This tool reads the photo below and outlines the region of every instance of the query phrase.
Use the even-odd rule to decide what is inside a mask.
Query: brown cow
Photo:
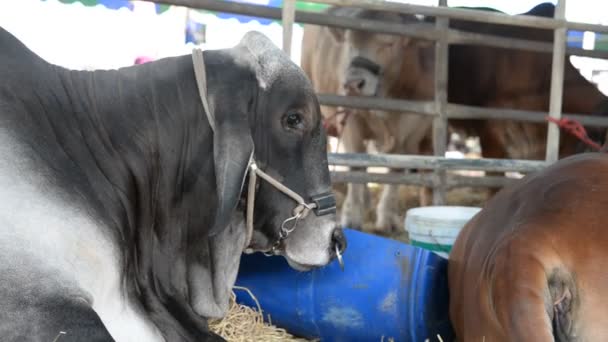
[[[499,191],[473,219],[461,231],[450,254],[448,269],[450,300],[450,316],[458,341],[492,342],[509,341],[608,341],[608,278],[605,273],[608,241],[608,210],[608,155],[601,153],[586,153],[564,158],[542,171],[519,180]]]
[[[551,54],[469,45],[451,45],[449,51],[449,67],[448,100],[452,103],[488,107],[548,111],[551,73]],[[355,94],[416,100],[429,100],[433,99],[434,59],[434,47],[426,41],[395,36],[371,34],[366,32],[347,30],[345,34],[335,36],[343,38],[342,55],[347,57],[345,76],[340,77],[349,93]],[[451,130],[480,137],[483,158],[544,159],[546,140],[546,124],[506,120],[450,120]],[[420,142],[429,138],[419,135],[430,134],[431,119],[427,117],[390,113],[375,112],[372,116],[349,118],[348,124],[353,126],[348,145],[358,147],[355,152],[359,152],[364,139],[381,139],[389,142],[398,139],[416,143],[416,147],[408,148],[396,143],[384,152],[415,154],[421,149]],[[594,114],[597,106],[606,102],[606,97],[592,84],[585,79],[568,60],[565,67],[564,93],[562,111],[571,113]],[[545,41],[552,41],[552,31],[527,28],[457,21],[451,21],[451,27],[466,31]],[[378,205],[378,218],[398,218],[396,192],[397,186],[387,186],[385,192],[389,205]],[[562,133],[559,152],[561,157],[585,151],[585,146],[570,134]],[[358,11],[355,15],[360,18],[394,21],[395,13],[371,11]],[[541,16],[553,16],[553,4],[540,4],[525,14]],[[343,210],[342,223],[358,223],[357,213],[363,212],[362,207],[353,206],[351,210]],[[388,128],[374,136],[361,133],[370,130],[369,118],[383,123],[379,126]],[[386,228],[396,220],[386,219],[376,221],[377,229]],[[345,206],[350,198],[361,198],[351,191],[347,195]],[[605,130],[595,130],[602,141]],[[333,66],[324,71],[338,70]],[[344,215],[356,215],[349,218]]]
[[[341,132],[341,142],[346,152],[362,153],[367,151],[365,140],[375,141],[378,151],[385,153],[419,154],[421,143],[430,131],[432,120],[428,117],[416,114],[408,114],[378,111],[351,111],[345,126],[341,126],[342,119],[334,107],[322,107],[323,116]],[[405,97],[413,99],[424,99],[432,97],[432,79],[425,76],[430,72],[429,65],[419,63],[431,60],[427,57],[420,56],[420,42],[407,37],[368,34],[360,39],[367,49],[378,51],[384,65],[389,65],[389,68],[383,68],[383,75],[390,80],[380,85],[364,85],[370,89],[376,89],[373,94],[385,97]],[[307,25],[304,30],[301,64],[302,68],[307,74],[318,92],[359,95],[361,92],[353,88],[353,80],[344,79],[349,59],[345,54],[350,51],[344,43],[349,41],[353,31]],[[362,226],[368,194],[366,184],[348,184],[346,197],[342,209],[342,225],[355,228]],[[398,185],[386,185],[383,190],[377,208],[376,227],[397,227],[401,225],[400,217],[397,213],[398,193]],[[376,19],[390,22],[407,23],[421,22],[415,16],[348,8],[334,8],[329,10],[330,14],[367,19]],[[397,84],[397,80],[406,78],[410,84],[409,89],[383,88],[383,84]],[[362,59],[358,59],[368,69],[356,68],[349,70],[367,72],[375,67]],[[413,53],[404,59],[402,53]]]
[[[486,107],[520,109],[525,110],[548,111],[549,106],[552,58],[551,54],[519,50],[467,45],[452,45],[450,49],[449,68],[448,100],[453,103]],[[545,157],[547,125],[527,122],[508,120],[451,120],[450,124],[453,129],[479,136],[483,156],[489,158],[532,159],[541,160]],[[607,99],[595,86],[583,77],[567,58],[565,62],[562,107],[563,112],[592,115],[603,113],[597,110],[598,106],[605,104]],[[485,33],[508,37],[548,42],[553,40],[553,31],[529,28],[459,21],[453,21],[450,27],[476,33]],[[561,157],[584,151],[585,147],[573,136],[565,133],[561,135],[560,152]],[[536,6],[524,14],[548,17],[553,17],[554,4],[544,3]],[[603,140],[604,130],[591,129],[595,138]]]

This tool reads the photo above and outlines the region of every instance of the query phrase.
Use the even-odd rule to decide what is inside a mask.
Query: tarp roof
[[[126,0],[57,0],[63,3],[69,4],[79,2],[87,6],[93,6],[102,5],[110,9],[117,9],[126,8],[133,10],[134,7],[132,1]],[[245,23],[255,20],[263,24],[269,24],[275,21],[271,19],[265,19],[227,13],[215,12],[211,12],[217,14],[217,16],[224,19],[235,18],[240,22]],[[262,5],[274,7],[282,7],[283,0],[216,0],[219,1],[226,1]],[[302,1],[296,1],[296,9],[310,11],[321,11],[329,6],[327,5]],[[157,13],[159,14],[164,12],[169,9],[172,5],[159,4],[155,4]]]

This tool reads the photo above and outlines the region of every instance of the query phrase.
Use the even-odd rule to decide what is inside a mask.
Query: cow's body
[[[548,112],[549,108],[552,58],[550,53],[542,53],[522,50],[466,45],[450,45],[448,101],[452,103],[486,107],[542,111]],[[483,156],[489,158],[528,159],[541,160],[545,158],[547,124],[508,120],[451,120],[450,124],[454,129],[473,135],[479,136]],[[567,55],[564,70],[564,87],[562,105],[562,112],[589,115],[604,115],[597,107],[607,100],[596,86],[585,79],[572,64]],[[457,21],[453,21],[449,26],[466,32],[483,33],[513,38],[550,42],[554,39],[552,31],[530,28]],[[560,156],[564,157],[584,150],[585,146],[573,136],[565,132],[561,134],[560,149]],[[543,3],[523,14],[547,17],[552,17],[554,9],[553,4]],[[603,130],[593,129],[594,139],[603,139]]]
[[[322,113],[329,125],[335,126],[345,152],[362,153],[367,151],[366,141],[374,142],[378,151],[382,153],[413,154],[430,153],[428,147],[422,151],[423,142],[431,128],[432,120],[422,115],[382,111],[349,110],[346,118],[341,114],[336,115],[336,107],[326,107]],[[351,90],[343,85],[348,82],[345,72],[349,67],[348,50],[345,42],[334,36],[337,29],[306,25],[304,31],[302,51],[302,66],[314,85],[317,92],[334,93],[352,95]],[[428,57],[420,54],[420,49],[407,38],[401,38],[389,49],[400,50],[409,58],[397,59],[390,71],[383,71],[391,79],[383,84],[378,96],[393,98],[405,98],[419,100],[431,98],[433,79],[426,77],[433,63],[427,63]],[[342,209],[342,222],[343,226],[358,227],[362,226],[368,194],[365,184],[349,184]],[[383,189],[377,208],[376,228],[396,227],[400,225],[400,215],[396,213],[398,201],[398,185],[386,185]],[[362,12],[356,9],[340,9],[332,8],[327,12],[336,15],[403,23],[415,22],[415,17],[375,12]],[[364,38],[373,40],[373,34]],[[344,31],[337,34],[343,35]]]
[[[448,101],[452,103],[485,107],[508,108],[525,110],[548,111],[549,103],[551,67],[551,54],[471,45],[451,45],[449,51]],[[434,46],[427,41],[353,31],[340,44],[327,30],[319,33],[317,40],[334,41],[333,49],[340,49],[347,60],[337,64],[328,64],[308,72],[311,79],[327,80],[330,72],[343,73],[344,85],[359,84],[354,94],[415,100],[434,100]],[[373,112],[350,116],[342,134],[345,150],[349,152],[364,152],[365,140],[379,141],[381,146],[390,146],[381,152],[403,154],[430,154],[432,118],[415,114]],[[546,124],[507,120],[450,120],[450,130],[479,137],[483,158],[544,159],[546,140]],[[606,97],[580,74],[567,59],[565,69],[563,112],[582,114],[596,114],[598,106],[606,101]],[[450,26],[465,31],[547,41],[552,41],[552,31],[450,20]],[[397,186],[386,184],[377,211],[376,229],[387,229],[399,222]],[[366,189],[359,185],[349,185],[342,214],[342,223],[361,227]],[[567,133],[562,133],[560,155],[566,157],[587,147]],[[399,21],[395,14],[386,12],[360,11],[349,15],[386,21]],[[541,4],[525,14],[552,17],[554,8],[552,4]],[[380,75],[375,75],[364,65],[357,66],[356,58],[362,58],[381,70]],[[394,50],[391,58],[387,57],[386,46],[402,46],[401,50]],[[423,190],[421,198],[422,206],[431,203],[428,193]],[[604,130],[594,130],[594,140],[604,139]],[[312,50],[322,56],[334,51]],[[407,17],[400,22],[412,22]],[[308,56],[303,55],[303,64]]]
[[[486,205],[461,231],[450,254],[449,272],[450,310],[451,319],[459,341],[585,341],[600,341],[608,339],[607,316],[606,312],[608,279],[605,275],[606,248],[608,237],[606,208],[608,204],[608,155],[589,153],[569,157],[498,192]]]
[[[266,171],[306,198],[330,188],[324,137],[316,99],[302,72],[262,35],[250,32],[236,48],[205,52],[207,94],[215,119],[214,131],[205,113],[194,74],[192,56],[174,57],[118,70],[87,72],[71,71],[46,63],[0,27],[0,309],[0,335],[3,341],[55,341],[106,341],[214,341],[222,339],[208,332],[207,319],[221,317],[227,312],[229,295],[237,274],[239,261],[247,239],[242,190],[254,146],[260,147],[253,159]],[[295,268],[304,269],[326,264],[335,254],[336,227],[331,215],[309,215],[292,234],[280,239],[280,223],[291,216],[295,204],[274,188],[262,183],[255,191],[262,200],[256,202],[253,237],[248,248],[283,255]],[[290,162],[285,165],[272,158],[278,154]],[[293,166],[306,171],[312,178],[292,170]]]

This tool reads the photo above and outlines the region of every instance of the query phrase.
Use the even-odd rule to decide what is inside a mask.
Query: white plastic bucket
[[[423,248],[430,250],[443,257],[448,258],[453,245],[460,231],[469,220],[482,209],[478,207],[450,206],[428,206],[409,209],[406,214],[405,221],[405,229],[408,231],[411,245]]]

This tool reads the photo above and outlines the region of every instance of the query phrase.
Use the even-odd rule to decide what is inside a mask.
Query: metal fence
[[[466,9],[447,8],[445,0],[439,0],[439,7],[415,5],[373,0],[306,0],[309,2],[366,9],[432,16],[437,18],[434,24],[416,26],[335,16],[325,13],[315,13],[295,10],[295,0],[284,0],[282,8],[213,0],[147,0],[154,2],[280,20],[283,26],[283,49],[290,54],[293,22],[408,36],[435,41],[435,101],[411,101],[394,99],[340,96],[333,94],[318,94],[322,105],[397,111],[433,116],[433,142],[434,156],[425,156],[353,154],[329,154],[329,165],[359,167],[379,166],[393,168],[413,168],[430,170],[434,173],[410,174],[378,174],[349,171],[332,173],[333,180],[339,182],[416,184],[434,188],[433,204],[444,204],[447,189],[456,186],[504,186],[509,180],[503,177],[470,177],[448,174],[447,170],[466,170],[535,172],[558,160],[560,128],[553,122],[548,122],[546,158],[541,161],[498,159],[445,159],[448,119],[508,119],[535,122],[545,122],[546,112],[474,107],[447,103],[448,48],[450,44],[462,43],[552,53],[552,67],[549,116],[555,119],[565,117],[578,120],[583,125],[608,127],[608,118],[594,117],[561,112],[565,58],[566,54],[608,59],[608,52],[566,47],[566,33],[568,29],[601,33],[608,33],[608,26],[565,21],[565,10],[566,0],[557,0],[554,18],[547,18],[525,15],[511,16],[506,14]],[[549,43],[467,32],[448,27],[451,19],[530,27],[554,30],[554,41]]]

